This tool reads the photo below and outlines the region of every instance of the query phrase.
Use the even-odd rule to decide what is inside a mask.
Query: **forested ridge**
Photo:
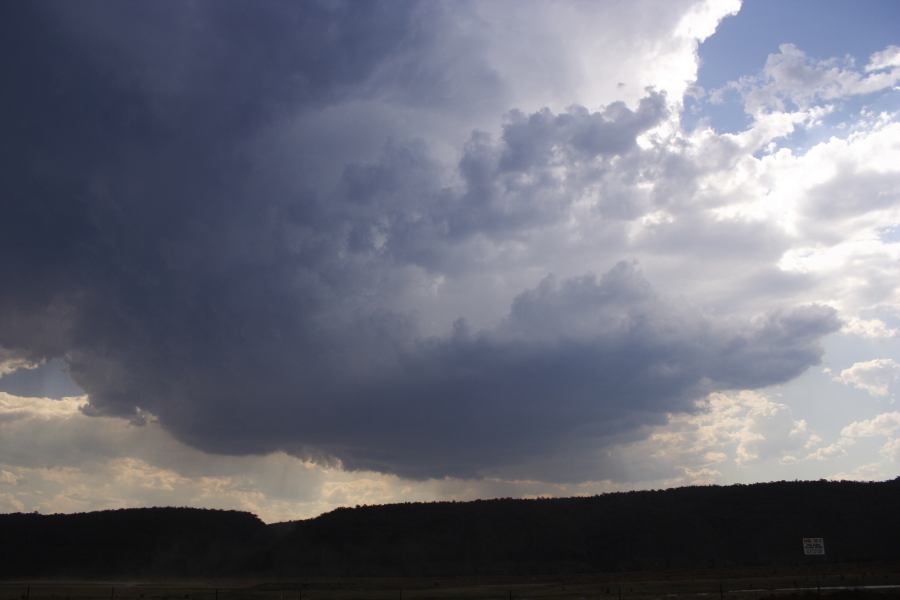
[[[512,499],[398,504],[337,509],[313,519],[267,525],[248,512],[188,508],[138,508],[63,515],[0,514],[0,577],[44,577],[373,576],[570,574],[643,570],[801,564],[811,561],[880,561],[900,559],[900,478],[884,482],[779,482],[749,485],[684,487],[666,490],[614,493],[591,497],[525,500]],[[803,557],[802,537],[823,537],[826,557]]]

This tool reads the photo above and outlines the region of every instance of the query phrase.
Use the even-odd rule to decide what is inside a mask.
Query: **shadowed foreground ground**
[[[319,600],[357,599],[362,600],[516,600],[581,599],[612,600],[681,598],[742,600],[775,599],[781,600],[826,598],[833,600],[853,598],[900,599],[900,563],[875,565],[812,564],[792,569],[763,569],[649,572],[572,577],[416,578],[323,578],[275,581],[231,580],[169,582],[165,581],[0,581],[0,600]]]

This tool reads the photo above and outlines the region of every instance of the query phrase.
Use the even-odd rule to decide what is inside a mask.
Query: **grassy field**
[[[784,569],[715,570],[692,572],[676,571],[555,578],[551,577],[443,578],[364,578],[255,581],[242,580],[188,581],[0,581],[0,600],[336,600],[340,599],[379,600],[506,600],[583,599],[614,600],[680,598],[747,600],[766,598],[780,599],[828,597],[833,600],[844,598],[900,598],[900,564],[878,566],[824,565]]]

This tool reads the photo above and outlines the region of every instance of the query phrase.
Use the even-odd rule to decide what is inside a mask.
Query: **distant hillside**
[[[710,568],[751,565],[791,565],[814,561],[900,561],[900,478],[882,483],[832,482],[782,482],[750,485],[690,487],[659,491],[619,493],[585,498],[418,503],[340,509],[306,521],[266,525],[248,513],[191,509],[133,509],[70,515],[0,514],[0,577],[23,576],[163,576],[176,577],[252,575],[271,576],[358,575],[568,574],[648,569]],[[824,537],[827,557],[803,557],[802,537]]]
[[[185,577],[211,575],[247,570],[253,559],[268,542],[265,537],[266,525],[254,515],[245,512],[182,508],[139,508],[72,514],[9,514],[0,516],[0,577],[21,576],[99,577],[104,576],[146,576]]]

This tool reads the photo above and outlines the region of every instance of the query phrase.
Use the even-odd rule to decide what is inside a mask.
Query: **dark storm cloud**
[[[495,330],[472,332],[461,322],[451,338],[419,341],[399,354],[396,366],[373,374],[358,393],[367,400],[354,401],[341,426],[354,428],[351,446],[325,444],[349,466],[391,471],[415,477],[443,474],[462,476],[495,474],[526,461],[563,455],[578,443],[586,451],[633,437],[643,426],[663,423],[667,412],[691,411],[693,402],[711,389],[759,387],[788,380],[820,359],[822,351],[815,340],[839,326],[832,309],[813,306],[766,318],[740,328],[708,320],[687,307],[676,306],[659,297],[633,265],[621,263],[599,280],[589,276],[557,282],[552,277],[514,299],[508,316]],[[550,481],[590,477],[590,471],[561,470],[557,464],[554,471],[539,474]]]
[[[665,419],[666,412],[690,410],[692,401],[711,389],[762,386],[787,380],[820,359],[817,339],[837,327],[832,311],[811,306],[741,326],[714,322],[657,296],[635,268],[623,263],[604,276],[545,282],[517,296],[502,324],[473,332],[462,320],[448,337],[420,335],[413,311],[393,308],[392,294],[411,286],[414,268],[438,275],[471,268],[480,260],[464,247],[473,238],[501,241],[558,222],[587,183],[640,154],[635,138],[666,116],[664,97],[651,91],[634,111],[617,102],[593,113],[577,106],[565,112],[510,113],[501,137],[473,132],[451,184],[425,141],[384,133],[383,152],[373,160],[341,161],[335,186],[309,168],[321,140],[300,139],[293,155],[302,184],[286,187],[258,156],[258,133],[296,115],[375,94],[415,104],[421,79],[401,76],[428,39],[428,10],[397,3],[245,3],[6,3],[0,20],[3,69],[12,85],[2,97],[4,190],[0,236],[0,346],[30,360],[63,358],[74,380],[90,395],[89,413],[135,418],[147,410],[181,439],[206,450],[234,453],[286,450],[299,455],[412,476],[477,475],[586,447],[597,449]],[[575,165],[576,178],[558,174]]]
[[[460,170],[468,188],[449,223],[452,231],[465,234],[475,231],[521,229],[558,220],[580,191],[574,187],[583,185],[584,181],[570,181],[557,175],[558,168],[583,167],[588,176],[597,178],[609,169],[609,161],[636,150],[636,137],[660,122],[667,114],[664,94],[649,92],[634,112],[618,101],[594,113],[581,106],[572,106],[566,113],[554,114],[548,108],[527,116],[516,110],[509,114],[499,144],[483,133],[474,133],[460,162]]]
[[[642,100],[636,112],[619,102],[614,103],[597,112],[591,112],[583,107],[574,106],[565,113],[557,115],[546,109],[531,115],[525,115],[518,111],[512,111],[503,133],[504,151],[500,159],[500,165],[503,171],[528,171],[536,166],[545,167],[561,161],[567,163],[574,159],[591,159],[599,155],[623,154],[635,147],[635,139],[637,135],[657,124],[667,112],[663,95],[651,93],[648,97]],[[553,149],[561,149],[566,152],[561,156],[554,154]]]

